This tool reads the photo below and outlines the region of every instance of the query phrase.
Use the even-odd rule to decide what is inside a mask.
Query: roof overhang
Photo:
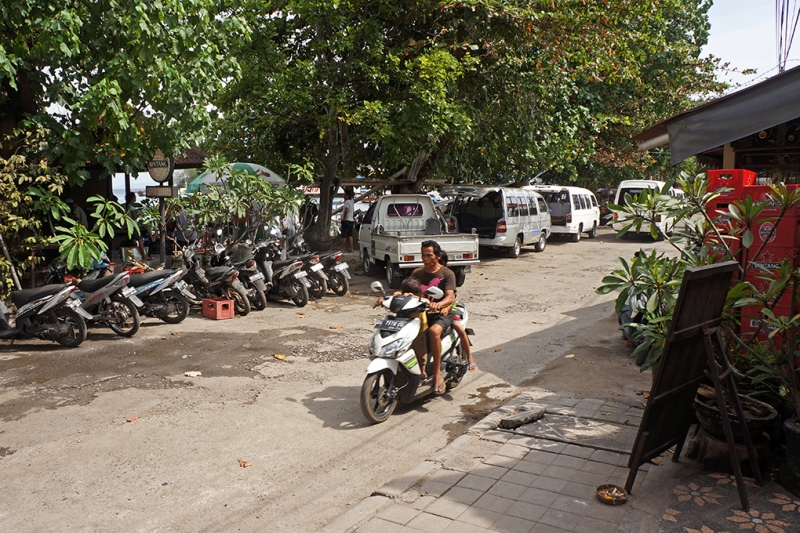
[[[683,112],[654,125],[634,138],[639,144],[639,149],[643,151],[659,146],[669,145],[672,165],[675,165],[690,157],[800,117],[800,67],[796,67],[760,83]]]

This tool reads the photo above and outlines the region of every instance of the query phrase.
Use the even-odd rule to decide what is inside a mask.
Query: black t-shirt
[[[432,286],[436,286],[445,293],[448,289],[455,291],[456,287],[456,280],[455,275],[448,267],[442,266],[435,272],[431,273],[427,272],[424,267],[419,267],[412,272],[411,277],[419,280],[421,293],[424,294],[425,290]]]

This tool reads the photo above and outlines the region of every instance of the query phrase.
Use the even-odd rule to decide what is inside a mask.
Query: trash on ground
[[[202,373],[198,371],[189,371],[184,373],[184,375],[187,377],[198,377],[202,376]]]
[[[329,329],[343,329],[344,327],[345,326],[335,325],[334,326],[330,326]]]
[[[239,462],[239,466],[243,468],[246,468],[253,465],[249,462],[244,460],[239,459],[238,462]]]
[[[495,347],[494,352],[502,352],[502,349],[500,348],[496,348]]]
[[[272,354],[272,356],[276,359],[281,360],[285,360],[285,355],[279,354]]]
[[[565,356],[566,359],[574,359],[575,357],[575,355],[574,354],[570,354]]]
[[[609,391],[609,394],[613,396],[620,396],[620,393],[618,393],[614,391]]]
[[[131,417],[127,419],[126,418],[126,422],[133,422],[139,419],[139,416],[133,416],[135,417]]]

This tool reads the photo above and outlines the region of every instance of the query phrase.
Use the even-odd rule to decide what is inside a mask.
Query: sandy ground
[[[383,424],[369,427],[359,411],[358,396],[367,363],[365,356],[372,323],[383,314],[371,307],[370,278],[362,275],[356,255],[347,257],[354,275],[351,293],[338,298],[331,295],[299,309],[286,302],[270,301],[267,310],[227,321],[211,321],[195,313],[175,327],[148,318],[134,339],[122,339],[107,329],[90,329],[90,339],[77,349],[64,350],[54,344],[31,341],[0,344],[0,531],[28,532],[49,531],[229,531],[312,532],[446,444],[487,413],[525,388],[538,387],[582,397],[610,398],[638,406],[643,399],[635,393],[650,387],[650,373],[640,374],[628,356],[613,315],[613,295],[599,296],[594,291],[620,255],[629,258],[638,247],[668,250],[668,245],[644,239],[617,241],[610,230],[601,230],[596,239],[572,243],[553,238],[541,254],[527,248],[517,261],[493,251],[482,251],[482,262],[459,291],[459,299],[468,305],[478,371],[469,373],[462,384],[450,394],[401,407]],[[201,371],[201,377],[185,377],[187,371]]]

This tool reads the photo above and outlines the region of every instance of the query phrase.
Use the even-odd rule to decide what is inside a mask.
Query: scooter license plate
[[[339,271],[345,270],[349,268],[349,265],[345,262],[341,263],[340,263],[334,266],[334,270]]]
[[[249,277],[250,281],[255,281],[264,279],[264,275],[261,273],[257,273]]]
[[[140,307],[144,306],[142,301],[139,297],[134,294],[135,295],[128,296],[128,298],[136,307]]]
[[[130,299],[136,293],[136,289],[131,287],[124,287],[121,291],[122,295],[125,297]]]
[[[196,300],[197,298],[194,294],[189,291],[185,289],[182,289],[181,292],[183,294],[188,298],[191,300]]]
[[[303,278],[307,276],[307,274],[305,271],[301,270],[294,274],[294,277],[298,279]]]
[[[392,320],[386,319],[376,321],[374,328],[384,331],[390,331],[395,332],[399,331],[406,325],[407,321]]]
[[[176,288],[180,291],[183,291],[188,285],[185,281],[181,280],[175,284]]]
[[[93,316],[81,307],[81,300],[69,300],[66,305],[75,311],[84,318],[88,320],[92,320]]]
[[[325,267],[321,264],[318,263],[311,266],[311,270],[315,272],[316,272],[323,269]]]

